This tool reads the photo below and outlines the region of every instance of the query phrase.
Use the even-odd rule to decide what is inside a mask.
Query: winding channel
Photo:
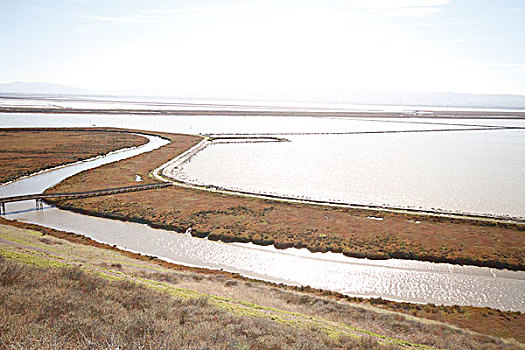
[[[327,253],[312,253],[304,249],[278,250],[272,247],[264,247],[251,244],[229,244],[192,237],[188,235],[152,228],[145,225],[86,216],[46,206],[43,210],[35,210],[34,201],[8,203],[5,217],[66,231],[82,234],[96,240],[128,250],[156,256],[165,260],[185,265],[228,270],[248,277],[295,285],[304,285],[331,290],[355,296],[380,297],[393,300],[435,304],[487,306],[499,309],[525,312],[525,272],[392,259],[384,261],[375,261],[345,257],[341,254]],[[0,197],[42,192],[47,188],[81,171],[150,151],[166,144],[166,140],[148,135],[150,142],[140,147],[111,153],[105,156],[27,177],[0,187]]]

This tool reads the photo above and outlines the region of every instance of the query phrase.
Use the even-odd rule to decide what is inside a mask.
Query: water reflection
[[[262,247],[249,244],[227,244],[156,229],[143,225],[85,216],[52,208],[33,211],[34,203],[21,202],[8,205],[8,218],[30,222],[62,230],[83,234],[97,240],[130,250],[161,257],[169,261],[190,265],[222,269],[256,278],[299,285],[305,285],[332,290],[352,295],[377,296],[398,300],[444,304],[488,306],[508,310],[525,311],[525,301],[522,294],[525,289],[525,273],[493,269],[398,260],[378,261],[348,258],[339,254],[325,253],[311,253],[304,250],[293,249],[278,251],[270,247]],[[24,179],[0,188],[0,196],[6,196],[40,192],[76,172],[136,154],[141,150],[134,150],[91,162],[65,168]],[[165,141],[151,137],[152,142],[145,149],[160,147]],[[79,120],[76,116],[68,122],[60,121],[61,126],[78,126]],[[37,126],[39,118],[32,115],[33,122],[27,121],[28,125]],[[329,165],[325,157],[320,156],[321,164]],[[46,116],[44,124],[48,127],[51,117]],[[138,128],[142,126],[130,123],[129,127]],[[152,125],[145,117],[143,124]],[[349,152],[351,147],[342,149]],[[11,122],[20,126],[21,122]],[[340,176],[349,176],[343,172]],[[266,146],[272,144],[256,144]]]
[[[522,296],[525,285],[525,273],[494,269],[400,260],[377,261],[349,258],[340,254],[326,253],[311,253],[305,250],[290,249],[282,251],[269,247],[263,247],[250,244],[228,244],[152,228],[144,225],[85,216],[52,208],[44,211],[33,211],[10,216],[17,219],[71,232],[81,233],[99,241],[111,244],[128,250],[161,257],[166,260],[187,265],[227,270],[260,279],[296,285],[304,285],[336,291],[351,295],[381,297],[395,300],[447,304],[487,306],[508,310],[525,311],[525,302]]]
[[[525,130],[493,130],[489,131],[466,131],[389,134],[370,134],[306,136],[286,136],[293,142],[256,144],[212,144],[179,168],[180,178],[188,182],[248,192],[344,203],[432,210],[439,209],[448,212],[461,212],[525,218]]]

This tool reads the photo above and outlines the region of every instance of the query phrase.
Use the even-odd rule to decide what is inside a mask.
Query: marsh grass
[[[525,225],[477,220],[467,220],[371,210],[329,207],[310,204],[280,202],[275,200],[253,198],[172,186],[168,188],[103,197],[69,200],[49,200],[60,208],[96,216],[145,223],[153,227],[183,232],[190,226],[192,235],[227,242],[251,242],[261,245],[273,245],[278,248],[306,248],[313,251],[342,253],[350,257],[377,259],[397,258],[525,270],[525,256],[521,248],[525,243]],[[173,142],[156,150],[72,176],[49,190],[59,192],[78,191],[131,184],[134,174],[140,174],[147,183],[155,181],[148,175],[152,170],[186,150],[201,139],[194,136],[157,133]],[[383,221],[368,220],[368,216],[381,216]]]
[[[274,244],[281,247],[297,246],[355,254],[374,254],[377,247],[394,254],[399,251],[414,254],[426,251],[428,261],[433,259],[429,254],[434,251],[439,259],[459,259],[479,256],[476,245],[465,244],[472,249],[454,249],[458,239],[468,237],[473,243],[483,239],[485,256],[483,262],[502,262],[510,266],[523,266],[522,237],[512,225],[499,227],[425,218],[420,225],[413,225],[411,216],[388,214],[382,224],[362,218],[370,212],[322,208],[315,206],[291,204],[206,193],[193,190],[173,189],[169,191],[151,191],[147,198],[133,194],[115,196],[118,205],[110,198],[76,201],[71,209],[91,210],[92,214],[100,213],[100,208],[106,208],[108,216],[132,217],[168,229],[183,229],[192,226],[196,235],[210,235],[226,241],[238,240]],[[283,308],[369,329],[381,334],[394,335],[417,342],[445,348],[461,348],[470,349],[520,347],[513,342],[504,343],[499,339],[432,324],[426,327],[424,323],[399,316],[387,316],[352,302],[335,302],[335,298],[349,300],[336,293],[299,288],[310,295],[292,292],[287,288],[267,288],[260,283],[249,281],[240,282],[199,273],[166,275],[159,272],[157,278],[164,282],[176,285],[257,302],[269,307]],[[122,324],[103,324],[110,332],[104,334],[96,316],[76,312],[85,319],[76,320],[90,326],[71,333],[83,342],[69,343],[69,339],[56,332],[55,318],[39,320],[13,317],[7,319],[7,296],[4,291],[26,286],[29,291],[39,293],[27,283],[27,275],[36,280],[43,278],[27,272],[25,266],[3,262],[0,271],[0,338],[0,347],[6,348],[4,340],[10,334],[9,348],[77,348],[114,348],[123,344]],[[375,306],[405,313],[444,321],[489,334],[525,340],[523,314],[481,308],[426,305],[418,307],[404,303],[372,301]],[[163,134],[172,139],[173,143],[156,151],[86,173],[82,173],[60,185],[66,190],[133,181],[134,174],[140,174],[148,182],[154,181],[147,176],[151,168],[173,157],[198,141],[197,137]],[[80,269],[58,272],[54,269],[40,269],[40,274],[59,274],[58,279],[82,286],[81,290],[97,295],[107,282],[113,284],[108,293],[118,294],[119,290],[133,289],[135,284],[128,281],[110,282],[103,279],[92,279]],[[268,330],[250,329],[256,337],[233,348],[308,348],[308,341],[302,347],[302,339],[277,345],[278,334],[272,339],[270,325]],[[325,342],[316,341],[314,348],[330,347],[363,348],[376,347],[376,338],[347,338],[337,337],[337,343],[331,337]],[[60,309],[51,307],[61,291],[55,286],[54,292],[43,297],[27,292],[25,297],[37,308],[47,308],[43,315],[55,315]],[[328,211],[338,218],[339,225],[315,229],[316,217],[326,226],[324,215]],[[183,329],[191,323],[187,309],[176,321]],[[133,348],[151,348],[162,343],[139,343],[125,343]],[[242,318],[243,322],[265,323],[275,326],[276,322],[258,318]],[[120,271],[124,266],[116,262],[105,262],[99,266]],[[178,348],[221,348],[208,345],[185,344]],[[58,247],[58,240],[42,237],[39,242]],[[37,228],[63,238],[73,236],[48,229]],[[31,314],[34,310],[22,306],[15,298],[14,307]],[[84,244],[103,246],[88,239],[75,237]],[[164,208],[159,203],[180,203],[179,207]],[[42,166],[56,157],[40,157]],[[5,324],[8,320],[10,333],[5,333]],[[323,333],[317,330],[304,338]],[[331,296],[330,302],[317,296]],[[93,146],[82,142],[80,147],[87,148]],[[207,304],[200,309],[215,308]],[[57,157],[62,146],[57,144]],[[174,347],[168,342],[164,348]],[[299,329],[294,334],[307,331]],[[159,194],[164,201],[157,201]],[[14,333],[18,326],[22,330]],[[15,292],[22,293],[23,287]],[[305,222],[304,217],[312,218]]]
[[[13,180],[21,176],[28,175],[37,171],[105,154],[111,151],[129,147],[138,146],[147,142],[146,138],[129,133],[111,131],[110,132],[99,129],[49,129],[44,130],[34,129],[5,129],[0,131],[0,169],[0,183]]]

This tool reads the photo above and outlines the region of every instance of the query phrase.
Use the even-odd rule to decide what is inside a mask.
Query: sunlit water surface
[[[143,225],[90,217],[50,208],[35,212],[33,201],[8,205],[8,218],[31,222],[58,229],[80,233],[101,241],[184,264],[223,269],[256,278],[333,290],[352,295],[375,296],[397,300],[446,304],[489,306],[502,309],[525,311],[525,273],[493,269],[399,260],[375,261],[348,258],[338,254],[325,254],[293,249],[278,251],[271,247],[261,247],[248,244],[227,244],[151,228]],[[316,118],[277,119],[273,118],[203,117],[180,118],[123,116],[98,116],[10,115],[0,114],[0,124],[5,127],[34,126],[82,126],[94,124],[101,126],[125,126],[129,128],[183,132],[200,128],[204,132],[218,132],[265,133],[302,130],[307,131],[352,131],[355,125],[368,130],[394,127],[388,123],[374,122],[365,126],[364,122],[345,120],[319,122]],[[318,163],[317,170],[328,176],[326,182],[336,184],[346,177],[355,176],[351,167],[336,170],[329,160],[340,157],[346,162],[356,158],[346,156],[355,148],[369,151],[379,149],[386,152],[389,148],[373,145],[374,134],[338,136],[291,136],[292,143],[266,144],[252,144],[252,146],[290,146],[303,145],[308,151],[298,157]],[[95,165],[90,163],[83,163],[74,167],[69,167],[21,180],[0,189],[0,196],[40,192],[73,173]],[[269,152],[272,157],[279,158],[283,152],[292,155],[286,150],[278,148],[260,152],[255,158]],[[395,137],[408,134],[379,134],[391,137],[388,144],[393,148],[398,142]],[[129,154],[120,153],[103,161],[117,160]],[[338,144],[342,150],[326,159]],[[385,182],[396,173],[384,172]],[[456,133],[469,139],[470,131]],[[157,139],[152,147],[159,147],[163,141]],[[214,150],[212,146],[201,154],[206,158],[206,152]],[[369,157],[361,153],[362,163]],[[400,155],[401,159],[411,158],[407,155]],[[510,131],[494,131],[494,133],[506,133]],[[414,150],[409,146],[404,146],[406,150]],[[444,132],[435,135],[450,135]],[[233,145],[219,145],[227,148]]]
[[[250,192],[346,203],[471,213],[525,218],[525,130],[507,130],[473,131],[339,135],[305,136],[287,136],[293,142],[279,143],[252,143],[212,144],[199,153],[184,165],[179,178],[195,184],[211,184],[225,188]]]

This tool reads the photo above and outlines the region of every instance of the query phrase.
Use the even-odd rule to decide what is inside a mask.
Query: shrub
[[[14,284],[18,280],[21,278],[24,272],[24,266],[7,260],[0,256],[0,285],[5,286],[10,286]]]

